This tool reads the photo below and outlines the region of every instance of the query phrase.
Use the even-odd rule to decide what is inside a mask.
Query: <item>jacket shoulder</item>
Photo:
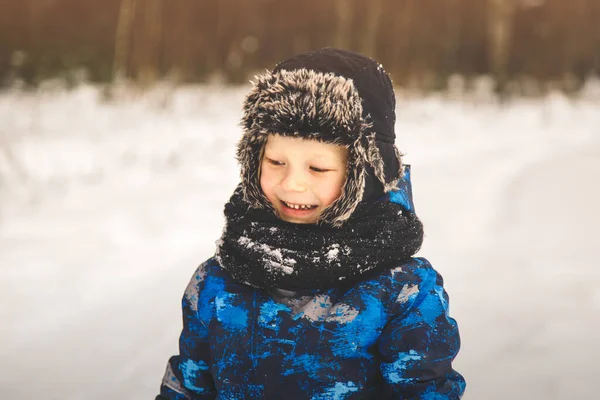
[[[213,257],[200,264],[192,276],[185,290],[183,300],[185,306],[187,304],[192,310],[196,310],[202,293],[207,292],[204,289],[206,285],[212,286],[222,284],[223,279],[220,277],[223,272],[215,258]]]
[[[393,279],[395,282],[400,283],[407,281],[428,282],[435,282],[442,277],[441,276],[428,260],[422,257],[418,257],[414,258],[410,258],[400,265],[394,268],[388,270],[384,273],[389,278]]]
[[[443,280],[441,276],[426,258],[418,258],[412,258],[407,260],[397,267],[382,272],[377,278],[377,283],[386,292],[388,304],[392,305],[396,310],[392,313],[396,314],[401,313],[412,307],[417,300],[428,292],[437,288],[443,286]]]

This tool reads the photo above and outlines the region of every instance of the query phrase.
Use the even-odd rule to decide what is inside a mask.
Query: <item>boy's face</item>
[[[345,147],[306,139],[269,135],[262,157],[261,164],[260,184],[263,192],[273,206],[278,217],[288,222],[309,224],[316,222],[324,209],[340,196],[346,177],[346,167],[348,155],[348,151]]]

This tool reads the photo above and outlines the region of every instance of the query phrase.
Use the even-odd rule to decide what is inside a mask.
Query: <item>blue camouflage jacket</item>
[[[183,298],[184,327],[180,339],[180,355],[170,358],[161,388],[161,397],[168,399],[341,399],[460,399],[465,387],[463,377],[451,368],[451,363],[459,349],[460,341],[456,322],[448,314],[448,298],[442,286],[442,279],[424,258],[416,258],[404,264],[358,284],[344,292],[334,289],[313,295],[297,297],[265,292],[236,282],[212,259],[200,265]]]
[[[209,259],[197,269],[183,296],[183,329],[179,341],[180,354],[170,358],[157,399],[291,399],[333,400],[370,399],[441,400],[460,399],[465,389],[465,379],[452,368],[452,362],[459,350],[460,340],[456,321],[449,316],[448,296],[443,287],[442,278],[425,258],[413,258],[392,269],[366,278],[350,288],[299,294],[284,291],[268,292],[236,282],[214,259]],[[408,176],[401,189],[388,195],[388,200],[402,204],[409,210],[414,212]]]

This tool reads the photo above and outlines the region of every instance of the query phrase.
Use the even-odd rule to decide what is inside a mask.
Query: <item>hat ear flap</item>
[[[394,150],[398,164],[398,169],[397,180],[399,180],[403,178],[405,174],[405,166],[403,162],[403,157],[404,155],[398,150],[397,146],[394,145]]]
[[[398,181],[402,176],[403,172],[402,157],[394,143],[376,142],[375,132],[366,137],[367,142],[368,162],[372,167],[376,177],[382,185],[385,193],[398,189]],[[383,161],[388,159],[388,164]]]
[[[252,208],[271,208],[270,203],[260,187],[260,176],[261,170],[260,168],[263,154],[267,139],[267,134],[255,133],[254,134],[244,135],[239,143],[237,151],[237,159],[241,169],[241,175],[243,194],[244,199]]]

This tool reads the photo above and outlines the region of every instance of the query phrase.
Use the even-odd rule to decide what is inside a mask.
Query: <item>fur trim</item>
[[[266,134],[260,135],[253,135],[245,133],[239,143],[237,150],[237,159],[241,167],[241,175],[244,199],[252,208],[263,208],[272,209],[272,206],[264,194],[260,187],[260,165],[261,157],[268,135]]]
[[[242,123],[247,132],[254,135],[264,134],[268,132],[291,136],[300,136],[325,140],[332,143],[350,145],[366,129],[370,127],[362,117],[362,100],[352,80],[329,73],[320,73],[310,70],[301,69],[292,71],[280,71],[259,76],[245,102]]]
[[[380,151],[375,138],[375,134],[373,133],[368,136],[368,148],[369,162],[373,169],[378,180],[382,183],[385,193],[388,193],[394,190],[398,190],[398,181],[402,178],[404,171],[404,167],[402,161],[402,155],[396,146],[392,145],[394,150],[395,156],[398,163],[398,171],[397,176],[394,177],[388,182],[385,175],[384,164]]]
[[[383,159],[382,158],[375,139],[375,133],[371,133],[367,138],[368,146],[367,144],[368,152],[368,158],[369,162],[373,167],[375,175],[380,182],[385,186],[386,184]]]
[[[394,148],[396,156],[398,163],[398,177],[397,181],[403,178],[405,173],[405,167],[403,162],[403,158],[404,154],[400,153],[399,149],[394,144]]]

